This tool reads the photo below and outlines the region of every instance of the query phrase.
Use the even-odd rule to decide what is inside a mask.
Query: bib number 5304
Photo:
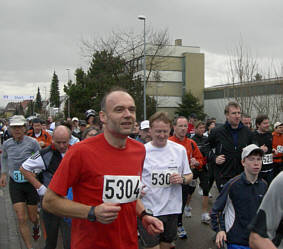
[[[104,202],[119,203],[126,203],[134,201],[138,199],[140,192],[141,185],[140,180],[140,176],[123,176],[109,175],[105,175],[104,178],[103,194],[102,198]]]

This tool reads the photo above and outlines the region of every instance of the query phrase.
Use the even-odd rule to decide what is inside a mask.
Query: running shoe
[[[211,219],[208,213],[203,213],[201,217],[201,222],[206,224],[210,224],[210,221]]]
[[[187,239],[187,233],[184,228],[183,226],[178,226],[177,229],[177,233],[179,238],[182,239]]]
[[[35,226],[33,226],[33,235],[32,236],[34,241],[37,241],[40,237],[40,232],[39,225]]]
[[[192,213],[191,212],[192,208],[191,207],[186,205],[184,209],[185,218],[186,217],[192,217]]]

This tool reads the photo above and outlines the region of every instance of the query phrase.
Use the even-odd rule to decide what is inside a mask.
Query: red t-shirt
[[[144,145],[132,139],[127,139],[126,145],[126,149],[118,149],[111,146],[105,139],[103,134],[102,134],[74,145],[66,154],[52,179],[49,188],[61,196],[65,196],[69,187],[72,187],[74,201],[89,205],[96,206],[102,203],[103,188],[105,175],[134,176],[141,176],[142,172],[142,167],[145,156]],[[137,234],[136,201],[127,203],[121,204],[121,210],[116,220],[110,224],[103,224],[99,222],[91,222],[86,219],[72,219],[71,248],[78,249],[98,249],[105,248],[126,249],[138,249]]]

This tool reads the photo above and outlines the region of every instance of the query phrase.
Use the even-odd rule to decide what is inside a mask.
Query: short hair
[[[39,123],[41,124],[41,120],[39,118],[35,118],[32,120],[32,124]]]
[[[97,131],[96,135],[95,136],[101,133],[95,128],[96,127],[91,126],[87,128],[86,128],[82,135],[82,140],[84,140],[89,132],[93,130]]]
[[[103,97],[101,103],[101,111],[106,111],[106,102],[107,98],[111,93],[116,92],[118,91],[127,93],[129,94],[127,90],[121,87],[115,86],[116,87],[112,87]]]
[[[169,113],[160,111],[155,113],[149,118],[150,127],[152,127],[153,123],[156,121],[162,121],[166,124],[169,124],[171,128],[172,121],[171,123],[171,121],[169,117],[168,118],[168,114]]]
[[[195,124],[195,128],[197,128],[201,125],[204,125],[205,127],[205,122],[201,121],[199,121]]]
[[[261,124],[264,120],[268,119],[269,120],[268,116],[265,114],[259,114],[256,118],[255,122],[256,126],[256,127]]]
[[[188,119],[184,116],[178,116],[180,117],[176,117],[173,122],[173,126],[176,126],[179,119],[186,119],[188,122]]]
[[[72,121],[61,121],[59,125],[65,126],[70,130],[72,131],[72,127],[73,127]]]
[[[207,119],[206,126],[206,130],[208,130],[209,126],[213,123],[217,124],[215,123],[217,122],[213,119],[209,119],[208,121]]]
[[[229,113],[230,106],[231,107],[240,108],[241,109],[240,105],[236,102],[232,101],[230,102],[225,106],[224,113],[225,115]]]
[[[241,117],[242,115],[242,118],[251,118],[251,116],[245,113],[242,113]]]

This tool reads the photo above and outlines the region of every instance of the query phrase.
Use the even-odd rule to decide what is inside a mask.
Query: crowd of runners
[[[175,248],[174,240],[179,239],[186,239],[190,236],[183,226],[183,218],[192,216],[190,202],[196,189],[202,196],[200,222],[211,227],[215,232],[216,248],[283,248],[283,173],[279,173],[283,170],[283,122],[279,120],[271,124],[268,115],[258,114],[253,127],[250,115],[242,114],[240,105],[235,102],[229,102],[223,111],[227,121],[223,124],[217,124],[215,119],[199,120],[193,112],[189,117],[180,116],[171,120],[166,112],[157,112],[148,119],[141,122],[136,122],[136,107],[133,99],[124,89],[113,89],[104,96],[99,113],[91,109],[85,112],[85,120],[80,120],[76,117],[60,121],[53,121],[51,116],[46,120],[35,118],[28,122],[22,115],[12,116],[7,124],[2,125],[4,142],[2,147],[0,187],[9,186],[10,196],[18,222],[20,233],[27,249],[32,249],[32,239],[37,240],[43,235],[45,242],[45,249],[56,249],[59,230],[62,234],[63,247],[77,249],[107,248],[124,249],[138,249],[138,237],[144,248],[163,249]],[[217,186],[219,194],[210,211],[208,203],[213,183]]]

